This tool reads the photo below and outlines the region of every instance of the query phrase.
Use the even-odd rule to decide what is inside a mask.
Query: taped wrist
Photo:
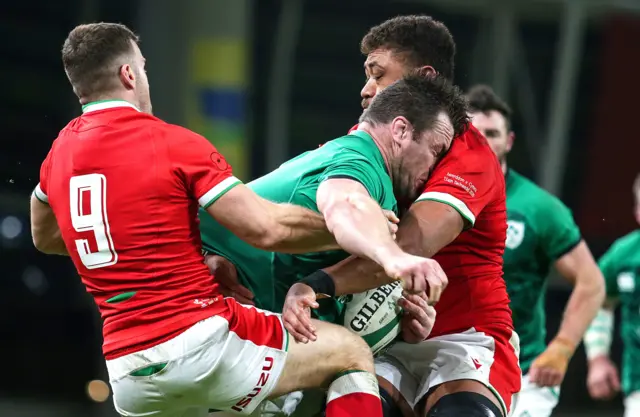
[[[612,336],[614,325],[614,316],[613,312],[606,309],[600,309],[595,318],[585,333],[584,340],[586,354],[588,361],[599,356],[608,356],[612,340]]]
[[[329,297],[335,297],[335,284],[331,276],[322,270],[317,270],[300,281],[300,282],[305,284],[309,286],[313,289],[316,294],[323,295]]]

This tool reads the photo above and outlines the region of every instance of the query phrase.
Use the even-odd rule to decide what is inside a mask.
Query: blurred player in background
[[[622,391],[624,395],[625,417],[633,417],[640,416],[640,346],[638,330],[640,326],[640,231],[636,230],[617,240],[601,258],[599,264],[606,281],[606,299],[604,305],[585,334],[584,342],[589,366],[587,384],[590,395],[597,400],[611,400],[620,390],[620,379],[615,365],[609,357],[614,325],[614,308],[619,305],[621,309],[621,333],[624,350],[622,365]],[[633,185],[636,221],[640,224],[640,175],[638,175]]]
[[[470,125],[465,133],[455,138],[451,147],[434,169],[418,200],[400,202],[410,207],[401,221],[397,236],[400,246],[411,253],[432,258],[440,263],[448,278],[448,287],[442,292],[447,282],[429,281],[429,302],[436,303],[437,319],[428,339],[417,344],[398,342],[390,347],[386,354],[376,360],[385,416],[412,416],[416,412],[421,416],[447,417],[462,416],[479,417],[507,415],[513,395],[521,388],[517,354],[519,341],[513,330],[509,301],[502,274],[502,261],[506,230],[505,182],[500,166],[487,141]],[[367,81],[361,92],[363,108],[375,103],[374,97],[405,74],[418,72],[424,76],[440,75],[453,80],[455,44],[446,26],[428,16],[400,16],[373,27],[361,41],[361,50],[367,57],[364,67]],[[365,260],[351,257],[337,265],[324,270],[326,279],[334,282],[336,294],[357,293],[384,281],[379,267]],[[316,299],[313,288],[297,283],[290,289],[288,302],[302,306],[283,314],[288,319],[289,312],[298,315],[300,322],[308,321],[308,314],[303,308]],[[296,331],[305,332],[304,325]]]
[[[604,284],[602,276],[568,208],[556,198],[507,166],[507,156],[513,144],[514,136],[510,126],[511,109],[487,86],[480,85],[472,88],[467,94],[474,126],[484,134],[500,162],[506,179],[508,227],[504,260],[504,276],[511,301],[515,328],[520,338],[520,364],[523,374],[522,389],[515,403],[511,415],[515,417],[549,417],[558,402],[560,385],[564,377],[568,364],[588,325],[595,315],[604,295]],[[552,265],[562,276],[574,285],[559,331],[547,346],[545,341],[546,329],[545,305],[544,301],[548,274]]]
[[[45,253],[70,255],[88,291],[94,298],[103,318],[104,351],[117,410],[122,416],[204,417],[214,408],[249,414],[265,399],[308,387],[329,387],[327,414],[334,417],[382,415],[371,353],[364,341],[341,326],[316,322],[319,340],[312,344],[291,343],[279,315],[240,305],[234,299],[222,297],[202,258],[197,218],[198,205],[247,242],[263,249],[301,252],[333,250],[342,247],[367,258],[395,259],[387,269],[393,277],[413,282],[426,280],[421,270],[432,261],[403,253],[394,241],[387,220],[375,202],[350,194],[346,206],[335,207],[345,217],[351,215],[366,221],[367,227],[354,233],[338,222],[331,225],[335,240],[320,214],[298,206],[275,204],[261,198],[235,178],[228,163],[204,137],[152,117],[148,82],[137,36],[121,24],[99,23],[79,26],[71,31],[61,50],[65,71],[83,107],[83,114],[69,123],[60,133],[41,167],[40,180],[31,199],[31,226],[35,246]],[[421,126],[394,119],[392,136],[407,146]],[[453,135],[452,125],[441,128]],[[372,123],[378,122],[372,111]]]

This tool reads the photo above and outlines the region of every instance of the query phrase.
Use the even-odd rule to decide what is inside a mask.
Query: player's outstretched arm
[[[68,252],[62,239],[59,227],[57,221],[51,208],[48,204],[42,202],[33,194],[30,201],[31,225],[32,238],[35,247],[40,251],[47,254],[55,254],[68,256]]]
[[[228,191],[206,209],[208,213],[229,230],[248,243],[259,248],[272,251],[294,253],[301,253],[331,250],[339,248],[333,235],[328,230],[322,215],[302,207],[289,204],[276,204],[260,197],[247,187],[241,184],[234,187]]]
[[[414,203],[400,223],[397,235],[397,241],[399,246],[408,253],[429,258],[455,239],[464,228],[464,220],[456,210],[445,204],[429,200]],[[336,295],[353,294],[375,288],[393,281],[379,266],[365,259],[355,257],[351,257],[324,270],[334,279]],[[429,287],[429,302],[433,304],[438,300],[447,283],[446,276],[436,261],[430,260],[432,271],[427,276]]]
[[[390,232],[389,223],[378,203],[371,198],[366,188],[359,182],[352,179],[340,178],[334,178],[323,181],[318,188],[316,197],[318,208],[323,215],[328,228],[335,237],[339,245],[344,249],[354,255],[365,257],[384,267],[393,259],[404,254],[394,240],[394,236]]]

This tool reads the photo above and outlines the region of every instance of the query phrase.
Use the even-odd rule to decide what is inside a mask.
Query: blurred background
[[[0,322],[2,370],[0,381],[0,417],[115,417],[111,401],[94,380],[106,380],[101,351],[100,322],[91,299],[86,294],[69,260],[39,254],[33,247],[29,235],[28,204],[30,193],[38,181],[39,167],[58,131],[81,111],[60,64],[60,48],[68,32],[79,23],[110,20],[123,23],[140,33],[150,81],[154,113],[167,121],[184,125],[208,137],[227,157],[241,179],[250,180],[295,155],[345,133],[360,117],[359,92],[365,80],[358,42],[370,27],[398,14],[428,13],[448,25],[457,43],[456,83],[465,88],[480,81],[491,85],[514,107],[516,142],[509,164],[560,197],[572,210],[595,256],[600,256],[614,240],[637,227],[633,219],[631,187],[639,166],[640,142],[633,134],[640,86],[640,0],[89,0],[23,0],[0,5],[0,75],[4,81],[0,93],[2,138],[0,148]],[[622,416],[621,398],[605,404],[592,402],[585,391],[585,357],[581,349],[571,363],[555,416]],[[547,298],[550,333],[555,331],[570,289],[553,276]],[[620,359],[620,345],[616,338],[613,358]]]

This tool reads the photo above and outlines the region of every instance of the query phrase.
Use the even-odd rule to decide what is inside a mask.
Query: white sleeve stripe
[[[44,203],[48,203],[49,201],[48,197],[42,190],[39,183],[38,183],[34,190],[34,194],[37,199]]]
[[[198,201],[201,206],[206,208],[208,206],[220,197],[227,191],[232,187],[240,183],[241,181],[235,177],[231,176],[222,181],[213,187],[201,197],[200,197]]]
[[[467,220],[473,225],[476,219],[475,216],[463,201],[449,194],[440,192],[430,192],[428,191],[419,196],[416,202],[427,200],[436,201],[449,205],[458,211],[462,217],[463,217]]]

